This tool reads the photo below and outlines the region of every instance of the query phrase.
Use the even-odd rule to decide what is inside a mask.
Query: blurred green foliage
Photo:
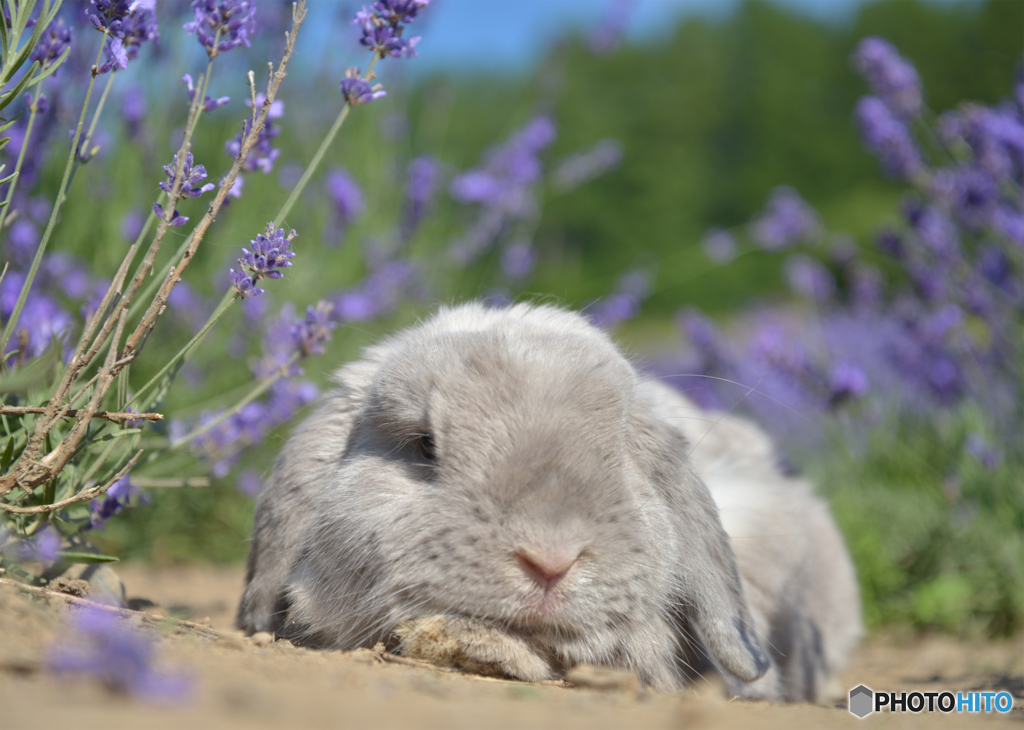
[[[866,622],[870,628],[886,622],[901,622],[976,636],[1009,635],[1021,629],[1024,618],[1024,484],[1024,467],[1017,456],[989,472],[963,450],[963,442],[979,420],[969,405],[940,419],[904,418],[873,429],[866,449],[850,449],[850,439],[840,440],[810,463],[807,470],[829,499],[858,569]]]
[[[432,153],[455,169],[465,169],[539,110],[553,112],[560,129],[550,160],[614,136],[625,146],[621,168],[566,195],[545,191],[544,212],[536,236],[541,261],[527,291],[577,307],[610,291],[619,272],[640,264],[654,275],[653,294],[641,318],[618,333],[621,342],[638,350],[673,346],[671,317],[680,306],[694,305],[722,316],[780,291],[779,261],[767,255],[745,255],[726,268],[711,265],[698,244],[708,226],[739,226],[761,208],[772,186],[791,184],[820,210],[829,229],[847,231],[866,248],[877,225],[893,214],[900,189],[883,179],[875,159],[862,149],[850,116],[856,99],[867,91],[847,62],[852,47],[866,34],[886,36],[917,66],[935,114],[969,99],[991,104],[1008,95],[1024,44],[1024,3],[994,0],[978,5],[938,5],[902,0],[866,5],[849,25],[826,26],[764,2],[749,2],[727,21],[687,20],[665,44],[624,48],[614,56],[594,57],[578,39],[566,39],[531,79],[428,79],[406,88],[384,76],[390,96],[353,114],[326,164],[344,164],[366,191],[368,215],[349,230],[341,247],[325,248],[333,222],[321,184],[313,183],[285,225],[299,230],[295,263],[285,279],[267,286],[271,298],[304,307],[326,293],[356,283],[365,272],[359,242],[387,233],[401,206],[405,164],[416,154]],[[994,476],[953,460],[971,417],[958,412],[941,424],[908,421],[877,428],[866,447],[855,450],[839,442],[804,465],[831,499],[858,566],[868,622],[908,621],[921,626],[1003,633],[1019,628],[1024,613],[1022,464],[1008,460]],[[91,259],[96,270],[112,272],[125,250],[117,228],[128,209],[145,211],[156,197],[165,151],[184,117],[183,90],[151,99],[149,145],[116,144],[80,172],[54,247]],[[93,536],[100,549],[132,559],[231,561],[245,557],[253,504],[224,480],[207,489],[153,489],[151,505],[123,514]],[[326,91],[296,74],[285,83],[280,158],[274,176],[247,175],[244,196],[223,213],[187,271],[186,281],[207,296],[219,297],[228,267],[288,193],[278,178],[290,161],[308,161],[339,104],[333,80]],[[169,401],[179,414],[228,405],[248,378],[243,358],[227,354],[233,332],[252,326],[238,315],[203,344],[192,363],[205,374],[201,383],[176,385]],[[384,332],[409,323],[432,301],[407,305],[388,321],[338,330],[327,355],[307,362],[307,375],[325,386],[328,371]],[[216,176],[228,166],[222,142],[236,133],[239,120],[220,110],[204,120],[197,134],[194,156]],[[444,199],[437,213],[417,235],[411,253],[427,258],[463,231],[463,212]],[[499,282],[500,270],[493,255],[436,286],[456,299],[474,296]],[[147,344],[148,356],[132,368],[133,381],[143,383],[188,335],[165,321]],[[949,475],[972,500],[996,499],[1000,508],[949,519]],[[249,459],[249,467],[266,470],[287,433],[282,428]],[[173,466],[176,477],[202,473],[202,466],[185,457]],[[409,121],[404,134],[381,135],[381,127],[397,115]],[[112,138],[123,134],[111,113],[104,124]],[[196,218],[204,202],[184,203],[182,212]],[[215,93],[245,94],[239,83]]]

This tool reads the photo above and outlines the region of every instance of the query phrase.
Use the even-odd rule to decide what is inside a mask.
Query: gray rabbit
[[[383,642],[394,651],[531,681],[560,676],[579,662],[627,669],[653,689],[672,692],[710,672],[720,672],[730,692],[744,697],[812,701],[822,697],[829,677],[846,661],[861,632],[858,590],[850,559],[826,506],[805,482],[786,477],[775,468],[771,444],[755,425],[700,410],[672,389],[639,375],[606,335],[578,315],[555,307],[520,304],[503,310],[471,304],[441,310],[428,320],[365,350],[363,359],[338,370],[337,387],[289,439],[257,501],[245,591],[236,621],[247,632],[269,631],[322,648],[353,649]]]

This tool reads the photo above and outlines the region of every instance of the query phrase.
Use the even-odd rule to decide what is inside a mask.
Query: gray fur
[[[246,632],[273,631],[320,646],[348,649],[390,641],[410,622],[444,614],[446,631],[462,634],[476,659],[526,680],[558,675],[577,663],[603,664],[634,671],[645,684],[671,692],[709,669],[721,671],[732,691],[746,696],[794,700],[819,698],[829,675],[842,665],[861,631],[857,591],[851,564],[826,507],[806,483],[786,478],[774,467],[770,443],[754,426],[700,411],[673,390],[641,377],[605,335],[573,312],[523,304],[502,310],[471,304],[446,310],[364,352],[364,358],[337,371],[339,385],[289,440],[257,501],[246,588],[237,621]],[[568,572],[546,594],[517,562],[517,554],[577,555]],[[435,440],[436,463],[424,457],[416,444],[427,433]]]

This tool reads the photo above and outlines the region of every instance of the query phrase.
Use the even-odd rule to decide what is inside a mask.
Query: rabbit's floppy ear
[[[246,588],[237,613],[236,625],[250,634],[259,631],[278,631],[284,626],[289,609],[287,586],[290,571],[298,560],[307,524],[316,511],[316,498],[322,488],[336,471],[353,427],[367,399],[377,373],[390,354],[393,340],[386,340],[381,344],[366,348],[361,359],[339,369],[334,376],[339,386],[325,395],[319,408],[296,429],[278,457],[271,475],[265,482],[256,502],[251,545],[247,565]]]
[[[680,630],[681,649],[686,649],[691,637],[687,636],[686,624],[696,630],[706,649],[719,666],[743,681],[755,681],[769,669],[770,661],[753,633],[753,623],[737,572],[734,556],[711,493],[688,464],[689,442],[680,431],[657,416],[641,397],[631,417],[630,450],[636,463],[664,504],[675,534],[665,538],[676,543],[672,556],[679,563],[670,567],[674,574],[672,615]]]

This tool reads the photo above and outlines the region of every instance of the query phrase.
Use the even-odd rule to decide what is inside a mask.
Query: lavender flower
[[[441,171],[439,162],[434,158],[428,155],[423,155],[411,161],[407,170],[406,203],[402,221],[402,235],[404,240],[409,238],[429,211],[440,180]]]
[[[709,377],[687,384],[687,393],[702,405],[723,408],[737,406],[734,382],[742,384],[739,401],[776,432],[792,431],[792,409],[801,414],[825,413],[871,392],[873,397],[857,412],[872,421],[893,408],[923,411],[953,405],[965,397],[976,398],[985,415],[979,427],[995,434],[1020,421],[1019,366],[1021,351],[1018,332],[1024,297],[1017,243],[1024,247],[1024,216],[1018,188],[1024,166],[1024,92],[1020,108],[1008,103],[998,107],[965,106],[939,119],[938,137],[949,146],[956,164],[928,170],[908,128],[908,120],[919,113],[921,96],[916,74],[888,44],[865,42],[855,60],[867,74],[877,95],[860,100],[857,113],[867,142],[889,172],[913,182],[916,191],[901,202],[905,228],[879,230],[875,244],[898,269],[890,292],[879,270],[859,260],[855,245],[832,246],[829,254],[846,291],[846,302],[835,300],[811,328],[789,314],[747,317],[737,328],[748,344],[743,356],[701,319],[688,317],[696,347],[673,371]],[[794,290],[817,299],[832,297],[838,286],[829,270],[803,255],[788,260],[784,269]],[[801,228],[782,215],[770,225],[772,205],[755,223],[753,234],[762,246],[779,249],[798,240],[819,238],[816,226],[807,226],[812,235],[790,233]],[[976,433],[963,445],[985,468],[994,468],[998,452]]]
[[[123,422],[129,428],[140,428],[144,426],[146,422],[145,419],[129,419]],[[124,409],[126,413],[136,413],[140,412],[127,405]],[[179,287],[183,282],[179,282]]]
[[[511,292],[505,287],[499,287],[485,291],[481,296],[481,299],[488,308],[497,309],[503,309],[511,306],[514,300]]]
[[[893,112],[905,117],[914,117],[919,114],[922,104],[922,96],[920,79],[914,66],[902,58],[894,46],[886,40],[876,37],[870,37],[862,40],[853,54],[853,64],[868,82],[874,93],[880,97]]]
[[[827,301],[835,294],[836,282],[830,271],[817,261],[804,255],[795,255],[788,258],[785,265],[785,273],[787,281],[792,290],[803,297],[819,302]]]
[[[103,497],[92,500],[89,529],[104,530],[106,520],[122,511],[125,507],[129,506],[131,498],[139,495],[139,490],[132,484],[128,474],[114,483],[106,492]]]
[[[94,282],[91,295],[86,302],[79,310],[83,321],[89,321],[98,309],[110,285],[110,281],[106,279],[100,279]]]
[[[72,621],[73,639],[52,648],[47,663],[49,670],[59,674],[90,674],[112,691],[129,693],[150,700],[175,701],[185,699],[191,693],[191,684],[185,675],[178,673],[166,673],[155,670],[156,657],[155,646],[150,638],[129,628],[117,612],[98,608],[89,607],[76,612]]]
[[[937,172],[933,178],[933,184],[937,197],[944,198],[948,203],[959,221],[968,229],[977,230],[989,224],[995,211],[1000,195],[997,184],[990,174],[977,168],[967,168],[961,167],[954,170],[945,170]]]
[[[997,447],[989,445],[981,434],[976,432],[972,432],[967,436],[964,447],[967,453],[974,457],[982,467],[988,471],[992,471],[996,469],[1002,461],[1001,456]]]
[[[1004,204],[998,206],[992,215],[994,227],[1009,240],[1024,248],[1024,213],[1013,207]]]
[[[876,246],[882,252],[898,260],[902,259],[904,255],[903,241],[897,232],[888,228],[883,228],[877,232],[875,239]]]
[[[677,323],[680,329],[691,343],[706,355],[712,355],[717,359],[719,336],[716,328],[710,319],[694,309],[688,309],[680,313],[677,317]]]
[[[155,13],[155,0],[150,0],[149,3],[136,1],[132,3],[132,10],[129,16],[123,21],[122,28],[123,34],[122,38],[124,51],[129,60],[134,60],[138,57],[139,49],[142,43],[151,41],[155,42],[159,40],[159,35],[157,19]]]
[[[332,320],[334,305],[328,302],[321,301],[314,307],[310,305],[307,309],[305,318],[292,323],[291,333],[297,348],[303,357],[313,354],[323,354],[324,350],[323,343],[330,341],[331,333],[337,323]]]
[[[479,204],[481,208],[479,217],[463,238],[452,245],[452,253],[461,263],[468,263],[490,244],[508,221],[528,219],[535,215],[537,206],[533,187],[542,178],[543,166],[539,154],[555,140],[556,128],[552,118],[542,115],[535,118],[515,133],[501,146],[487,151],[484,156],[484,164],[457,176],[450,185],[449,192],[456,201],[466,204]]]
[[[120,38],[123,34],[122,25],[125,19],[132,10],[133,0],[90,0],[90,6],[85,9],[86,17],[95,29],[108,33],[112,36]]]
[[[779,250],[801,242],[813,241],[820,234],[820,223],[816,213],[800,196],[795,190],[787,186],[779,186],[772,190],[765,210],[753,221],[751,235],[760,246],[767,250]]]
[[[274,222],[269,222],[264,234],[258,234],[255,240],[251,241],[252,251],[243,248],[243,258],[237,260],[241,271],[229,270],[232,287],[242,299],[251,296],[260,296],[264,291],[255,285],[263,278],[276,279],[283,277],[283,269],[293,266],[291,260],[295,254],[290,248],[291,241],[297,235],[293,229],[286,237],[284,229],[275,229]],[[249,269],[248,274],[244,273],[245,266]]]
[[[140,45],[145,42],[158,40],[159,36],[154,8],[156,2],[131,2],[127,0],[91,0],[93,6],[86,10],[87,18],[96,29],[105,32],[108,36],[104,51],[106,60],[95,69],[94,73],[99,74],[126,69],[129,60],[137,58]]]
[[[14,262],[18,263],[30,261],[40,239],[39,231],[34,222],[26,218],[18,217],[11,226],[7,235],[6,246],[6,252]]]
[[[627,272],[620,276],[613,294],[590,305],[586,312],[588,319],[596,326],[606,329],[610,329],[625,321],[635,318],[639,314],[642,302],[649,294],[649,278],[645,272],[637,270]]]
[[[363,8],[357,12],[352,24],[359,26],[362,32],[360,43],[382,58],[387,56],[412,58],[417,55],[414,47],[419,41],[420,37],[403,38],[404,24],[413,22],[421,9],[429,4],[429,0],[381,0]]]
[[[412,23],[416,18],[420,10],[429,5],[430,0],[378,0],[369,6],[375,15],[382,21],[394,26],[404,23]],[[361,12],[366,13],[365,5]]]
[[[278,119],[284,115],[284,102],[279,99],[275,99],[270,105],[267,115],[267,120],[273,120]],[[245,99],[244,104],[251,109],[256,108],[261,108],[267,101],[266,93],[258,92],[255,97],[255,108],[251,99]]]
[[[397,58],[404,56],[408,58],[417,56],[414,46],[419,42],[420,37],[413,37],[407,40],[401,37],[401,28],[396,29],[386,25],[379,26],[372,23],[362,25],[363,34],[360,40],[361,44],[367,47],[382,58],[389,56]]]
[[[596,326],[605,329],[610,329],[623,322],[634,318],[640,312],[640,302],[632,295],[621,293],[614,293],[608,297],[593,303],[586,311],[587,318]]]
[[[281,376],[281,368],[286,368],[285,377],[273,383],[265,400],[251,402],[193,441],[191,447],[194,454],[210,464],[211,473],[218,478],[226,476],[237,463],[240,455],[245,448],[261,443],[272,429],[293,417],[296,412],[316,399],[319,389],[312,383],[288,379],[302,374],[302,369],[290,361],[293,354],[305,347],[311,353],[320,351],[335,324],[327,319],[331,305],[322,302],[308,311],[305,319],[296,322],[292,305],[285,305],[277,319],[264,316],[257,320],[263,325],[262,354],[251,365],[252,374],[259,380]],[[238,487],[258,491],[258,478],[243,472],[239,478]],[[184,422],[174,421],[171,425],[171,438],[176,441],[192,429]],[[199,427],[219,416],[208,411],[200,416],[195,426]]]
[[[16,553],[19,560],[36,562],[50,565],[58,559],[62,541],[60,534],[52,526],[46,526],[31,538],[23,542],[17,543]]]
[[[25,150],[24,160],[18,180],[18,189],[23,191],[32,189],[41,169],[45,165],[48,148],[47,142],[58,122],[57,115],[49,115],[37,119],[32,134],[26,138],[28,115],[25,115],[1,134],[10,140],[0,153],[10,161],[11,166],[7,168],[9,173],[12,169],[13,163],[21,153],[23,146]],[[17,199],[11,202],[13,209],[22,209]],[[7,186],[0,186],[4,191]]]
[[[737,245],[734,236],[729,232],[719,228],[710,228],[704,235],[701,242],[702,247],[709,258],[719,264],[725,264],[733,260],[737,254]]]
[[[186,156],[182,172],[181,183],[179,187],[179,195],[183,198],[195,198],[207,192],[212,191],[215,187],[211,182],[198,187],[208,177],[204,165],[193,165],[194,159],[190,151]],[[162,167],[170,181],[159,183],[160,188],[165,192],[171,193],[178,163],[177,153],[175,154],[172,163]]]
[[[1024,123],[1019,112],[1011,105],[1001,108],[988,108],[968,103],[957,111],[944,113],[939,121],[938,130],[939,136],[947,145],[954,146],[958,143],[966,143],[973,156],[973,164],[1001,182],[1011,179],[1020,180],[1021,169],[1024,164]]]
[[[14,309],[21,290],[24,284],[25,279],[25,275],[15,270],[9,270],[0,281],[0,316],[5,320],[10,316]]]
[[[168,305],[171,313],[175,319],[183,323],[194,332],[198,332],[211,314],[211,306],[185,281],[179,280],[168,297]]]
[[[623,154],[622,144],[616,139],[603,139],[590,148],[576,153],[560,161],[552,175],[554,187],[561,192],[568,192],[616,167],[621,161]]]
[[[293,361],[293,356],[299,349],[300,343],[297,338],[297,325],[301,325],[302,320],[296,320],[294,309],[292,303],[285,303],[278,318],[267,318],[263,321],[262,350],[260,357],[251,364],[250,368],[256,380],[265,380],[273,378],[283,373],[288,376],[297,376],[302,374],[302,368]]]
[[[850,276],[851,301],[855,308],[862,311],[878,311],[884,303],[884,296],[885,284],[881,272],[873,266],[858,263],[851,268]]]
[[[18,349],[21,353],[20,357],[38,357],[46,351],[55,339],[59,341],[69,333],[74,325],[74,321],[70,314],[45,294],[31,292],[25,302],[18,324],[18,328],[8,343],[10,350]],[[11,300],[9,293],[13,287],[8,285],[8,279],[14,284],[16,277],[12,276],[13,272],[9,272],[2,283],[3,300]],[[3,311],[4,320],[10,315],[10,311]],[[12,302],[9,310],[14,310]],[[16,293],[12,299],[18,298]]]
[[[183,225],[190,219],[186,216],[181,215],[176,208],[167,224],[169,227],[178,227]],[[163,206],[158,203],[153,203],[153,212],[161,221],[164,217],[165,213]]]
[[[129,58],[123,46],[122,38],[110,37],[104,48],[105,61],[98,66],[96,72],[98,74],[103,74],[112,71],[124,70],[127,66]]]
[[[206,50],[210,58],[241,45],[251,46],[250,37],[255,33],[256,27],[255,17],[256,3],[249,0],[193,0],[192,5],[194,16],[193,21],[182,26],[190,35],[194,33],[200,43]]]
[[[371,86],[368,81],[360,78],[360,69],[355,67],[348,67],[345,76],[340,83],[340,90],[345,102],[353,106],[372,102],[387,95],[380,84]]]
[[[110,137],[101,129],[97,129],[91,138],[87,139],[85,135],[79,136],[78,146],[76,150],[76,156],[81,162],[86,163],[98,155],[104,150],[109,148]],[[73,141],[75,134],[75,129],[68,129],[68,138],[69,142]],[[86,148],[86,142],[91,143]]]
[[[863,371],[855,365],[848,363],[839,363],[830,370],[828,384],[830,392],[830,405],[834,406],[851,398],[859,398],[866,394],[869,388],[868,380]]]
[[[343,167],[336,166],[327,172],[325,179],[325,188],[333,205],[338,230],[336,240],[340,240],[343,236],[346,226],[363,215],[365,208],[365,202],[362,190],[354,179]]]
[[[526,241],[520,241],[507,246],[501,255],[501,265],[506,277],[512,280],[519,280],[524,279],[532,273],[536,262],[536,250]]]
[[[607,55],[617,50],[633,9],[636,4],[636,0],[611,0],[607,8],[606,13],[600,24],[591,34],[588,39],[588,46],[595,55]]]
[[[269,175],[281,150],[272,148],[272,142],[280,133],[281,129],[272,121],[279,118],[284,114],[284,103],[276,99],[271,105],[262,129],[259,133],[256,142],[250,149],[242,169],[249,171],[259,171]],[[243,139],[248,136],[251,125],[251,119],[246,119],[243,125],[243,131],[225,144],[225,150],[231,157],[236,157],[240,154]],[[261,106],[266,100],[265,94],[261,92],[256,97],[257,106]],[[252,107],[252,100],[246,100],[246,105]]]
[[[40,286],[51,291],[60,292],[65,296],[73,300],[81,300],[86,298],[93,287],[92,278],[84,262],[74,256],[61,252],[53,252],[45,257],[42,261],[37,280]]]
[[[121,98],[120,111],[128,127],[130,136],[135,137],[141,137],[142,126],[146,113],[146,99],[143,86],[136,84],[127,88]]]
[[[951,261],[960,257],[959,236],[956,227],[944,209],[926,203],[915,197],[909,197],[903,201],[903,212],[911,228],[930,255],[941,261]]]
[[[262,486],[262,479],[259,473],[252,469],[243,469],[238,475],[236,482],[236,489],[240,494],[253,499],[259,492]]]
[[[237,271],[232,268],[229,273],[231,288],[236,291],[243,300],[248,298],[261,296],[266,291],[259,287],[255,286],[254,280],[243,271]],[[242,260],[239,260],[240,265]]]
[[[379,263],[363,281],[355,287],[338,293],[333,299],[337,319],[342,322],[367,321],[388,315],[395,310],[402,297],[416,290],[418,272],[409,262],[400,260],[392,260]]]
[[[50,110],[49,100],[46,95],[41,93],[37,99],[34,99],[32,92],[26,92],[23,98],[26,105],[30,111],[34,111],[38,114],[45,114]]]
[[[919,174],[923,168],[921,157],[904,120],[899,117],[878,97],[869,96],[863,98],[858,102],[855,113],[865,143],[873,153],[877,155],[888,173],[898,178],[910,180]]]
[[[260,442],[271,425],[268,419],[266,405],[258,401],[246,405],[237,413],[226,419],[206,433],[192,441],[191,450],[196,456],[210,463],[211,474],[217,478],[224,478],[237,462],[240,451],[246,447]],[[177,438],[188,430],[185,424],[176,422],[172,424],[171,439]],[[219,414],[207,412],[202,414],[195,425],[200,427],[216,418]]]
[[[31,61],[38,62],[45,68],[61,57],[71,44],[72,38],[72,29],[65,26],[62,18],[58,18],[55,22],[51,23],[43,32],[39,41],[29,57]]]
[[[119,230],[120,234],[125,241],[132,242],[139,236],[145,224],[145,216],[135,208],[126,212],[120,223]]]
[[[203,112],[210,112],[230,101],[230,97],[225,96],[214,99],[214,98],[206,94],[202,106]],[[186,74],[182,76],[182,80],[186,85],[188,97],[191,103],[194,99],[196,91],[193,84],[193,80],[190,74]]]

